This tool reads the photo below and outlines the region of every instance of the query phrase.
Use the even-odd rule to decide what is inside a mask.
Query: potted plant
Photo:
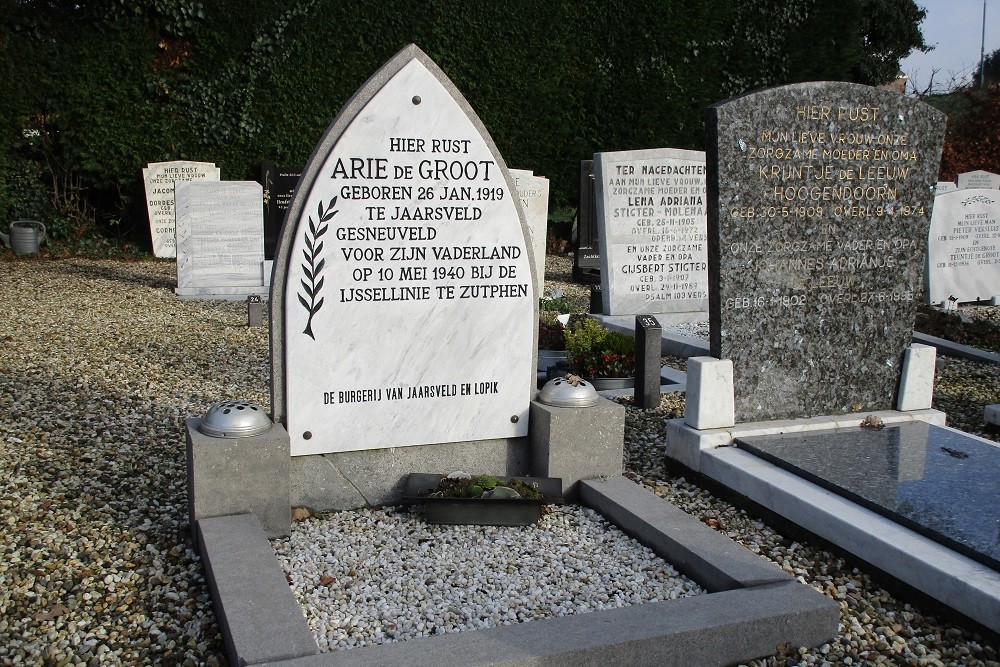
[[[597,390],[634,387],[635,363],[635,341],[631,336],[607,330],[592,318],[576,320],[565,333],[566,343],[570,362]]]

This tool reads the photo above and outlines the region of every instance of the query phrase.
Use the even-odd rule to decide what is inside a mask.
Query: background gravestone
[[[938,181],[935,186],[934,191],[935,195],[939,195],[956,190],[957,186],[955,182],[947,181]]]
[[[599,245],[596,215],[594,160],[582,160],[580,169],[579,205],[577,215],[577,246],[574,256],[573,278],[575,282],[586,284],[600,283],[601,254]]]
[[[149,163],[143,171],[147,210],[149,218],[153,252],[157,258],[171,258],[176,256],[174,198],[174,183],[184,181],[206,180],[213,181],[220,181],[220,170],[212,163],[185,161],[169,161],[171,162]]]
[[[273,260],[277,244],[284,218],[288,209],[302,170],[277,166],[271,163],[261,163],[259,170],[258,181],[263,187],[264,250],[265,260]]]
[[[1000,190],[963,189],[936,196],[931,221],[927,262],[927,299],[929,303],[940,304],[952,297],[961,302],[988,300],[1000,295]]]
[[[710,348],[713,356],[734,361],[736,421],[770,420],[894,408],[903,353],[911,341],[916,305],[922,285],[929,219],[944,133],[945,115],[925,104],[882,89],[841,82],[811,82],[764,90],[717,104],[709,108],[707,121],[710,263]]]
[[[603,314],[611,315],[689,312],[706,311],[708,303],[708,248],[706,230],[705,153],[663,147],[662,149],[599,153],[595,155],[595,174],[598,228],[600,236],[602,298]]]
[[[526,170],[510,169],[516,191],[522,205],[531,240],[532,259],[535,267],[536,285],[536,292],[540,297],[544,291],[545,261],[546,249],[549,183],[547,178],[535,175],[530,171]]]
[[[222,181],[218,182],[180,182],[176,184],[177,289],[176,293],[183,297],[243,298],[249,294],[262,294],[264,290],[263,263],[263,229],[261,206],[261,186],[255,182]]]
[[[281,237],[272,287],[272,401],[275,418],[288,426],[292,456],[526,437],[529,403],[535,383],[534,353],[537,330],[537,305],[527,231],[506,166],[477,116],[439,68],[412,44],[398,54],[362,87],[329,128],[302,175]]]
[[[977,170],[970,172],[962,173],[957,175],[956,184],[958,189],[990,189],[995,190],[1000,189],[1000,174],[993,173],[983,170]]]

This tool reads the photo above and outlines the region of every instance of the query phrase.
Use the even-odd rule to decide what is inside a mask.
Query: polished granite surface
[[[862,428],[737,438],[737,446],[919,532],[995,569],[1000,571],[1000,446],[920,421],[880,429]]]

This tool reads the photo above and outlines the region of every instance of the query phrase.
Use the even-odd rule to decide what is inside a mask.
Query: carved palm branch
[[[323,248],[323,243],[320,239],[328,229],[328,223],[338,211],[334,209],[337,199],[335,195],[324,210],[323,202],[319,203],[317,213],[318,224],[310,215],[308,222],[308,229],[304,234],[304,245],[303,253],[305,260],[301,267],[307,279],[300,280],[303,290],[297,294],[300,304],[305,308],[309,315],[303,333],[309,336],[315,340],[312,324],[313,318],[323,305],[325,299],[319,295],[324,283],[324,277],[320,275],[325,265],[325,261],[321,256]]]

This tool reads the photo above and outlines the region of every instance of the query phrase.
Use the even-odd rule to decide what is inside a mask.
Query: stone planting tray
[[[231,665],[272,665],[276,667],[315,667],[381,665],[536,665],[576,667],[581,664],[679,665],[728,665],[778,653],[780,645],[817,646],[836,636],[840,611],[836,603],[654,494],[621,477],[580,481],[580,499],[709,591],[693,597],[393,643],[320,654],[309,627],[256,517],[248,514],[202,519],[197,524],[198,542]]]
[[[423,505],[425,512],[425,522],[433,524],[451,524],[513,526],[525,526],[535,523],[541,516],[542,508],[545,504],[562,501],[562,480],[558,478],[546,478],[517,476],[518,480],[534,485],[543,497],[538,499],[521,498],[511,499],[461,498],[451,497],[429,497],[428,493],[436,487],[444,476],[430,473],[409,473],[403,499],[404,504]],[[497,477],[498,483],[503,484],[515,478]]]

